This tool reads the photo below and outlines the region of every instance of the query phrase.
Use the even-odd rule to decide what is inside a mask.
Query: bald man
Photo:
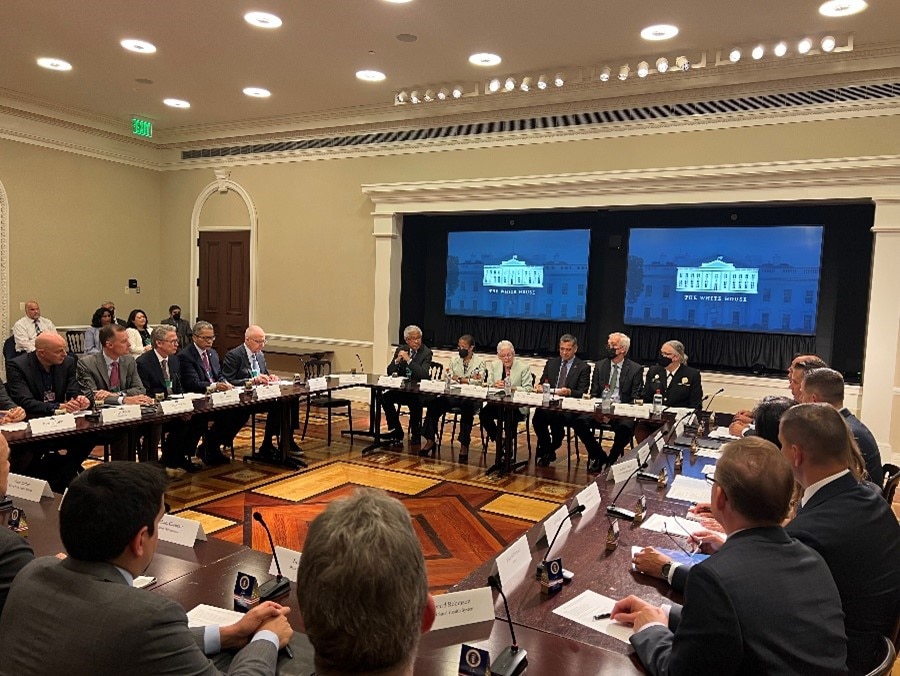
[[[13,327],[13,334],[15,341],[15,348],[17,352],[31,352],[35,350],[35,338],[43,332],[55,332],[56,329],[52,321],[42,316],[39,304],[34,300],[30,300],[25,303],[25,315],[16,322]]]

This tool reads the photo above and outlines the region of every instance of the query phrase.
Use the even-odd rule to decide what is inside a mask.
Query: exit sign
[[[135,135],[151,138],[153,130],[152,122],[138,118],[132,118],[132,130]]]

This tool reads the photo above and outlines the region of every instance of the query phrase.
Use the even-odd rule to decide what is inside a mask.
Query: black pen
[[[593,617],[594,621],[599,620],[607,619],[611,618],[611,613],[609,612],[605,612],[607,613],[603,613],[595,614]]]
[[[289,659],[293,659],[294,655],[292,650],[289,645],[285,645],[284,650],[285,654]]]

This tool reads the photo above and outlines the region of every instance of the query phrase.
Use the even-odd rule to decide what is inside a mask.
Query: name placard
[[[481,399],[485,398],[487,394],[487,389],[478,385],[466,384],[462,384],[460,387],[460,395],[468,397],[473,397]]]
[[[214,392],[211,396],[211,402],[214,407],[219,406],[232,405],[240,403],[240,390],[233,388],[227,390]]]
[[[29,423],[32,436],[36,436],[75,429],[76,425],[76,417],[72,414],[63,414],[32,419]]]
[[[281,396],[281,389],[279,384],[267,384],[265,385],[261,385],[256,388],[256,397],[258,401],[273,399]]]
[[[123,422],[134,420],[139,420],[141,417],[141,407],[138,405],[125,405],[101,409],[101,422],[105,424]]]
[[[423,380],[419,382],[419,389],[421,392],[434,393],[443,393],[446,388],[445,384],[441,381]]]
[[[352,374],[342,373],[338,375],[340,385],[366,385],[368,382],[368,377],[365,373],[359,374]]]
[[[585,507],[585,510],[589,510],[594,507],[600,505],[602,501],[599,489],[599,485],[595,482],[592,482],[575,496],[578,505]]]
[[[562,399],[562,409],[567,410],[579,411],[588,413],[592,413],[594,411],[597,400],[588,399],[588,400],[570,397],[566,397]]]
[[[531,554],[526,536],[524,534],[498,556],[496,560],[498,572],[505,591],[511,591],[513,582],[520,577],[524,579],[523,572],[527,570],[531,562]]]
[[[540,406],[543,401],[543,395],[544,394],[520,390],[516,390],[512,396],[513,402],[516,403],[532,406]]]
[[[640,405],[619,403],[615,405],[615,414],[623,416],[632,417],[636,419],[648,419],[650,416],[651,407],[646,405]]]
[[[403,378],[389,376],[387,375],[383,375],[379,377],[378,386],[385,387],[393,388],[397,388],[402,387],[404,380]]]
[[[478,589],[447,593],[434,597],[435,603],[436,615],[431,631],[448,628],[469,625],[494,620],[494,611],[493,596],[489,587],[476,588]]]
[[[275,550],[278,560],[282,567],[282,575],[291,580],[296,580],[301,556],[301,552],[276,545]],[[275,559],[273,556],[269,571],[269,575],[277,575],[277,567],[275,563]]]
[[[314,392],[326,390],[328,389],[328,383],[327,378],[323,376],[324,377],[310,378],[307,382],[307,387],[310,392]]]
[[[560,536],[571,530],[571,520],[568,516],[569,510],[567,506],[563,505],[556,511],[547,517],[544,522],[544,534],[547,539],[549,545],[551,540],[554,536],[561,525]]]
[[[165,400],[161,402],[161,410],[166,415],[170,415],[188,413],[193,413],[194,410],[193,401],[189,399],[176,399],[174,400]]]
[[[35,502],[39,502],[42,497],[54,497],[47,481],[26,476],[10,473],[8,477],[7,495],[11,497],[19,498]]]
[[[159,540],[171,543],[190,547],[194,546],[195,541],[199,540],[206,541],[206,535],[199,521],[167,514],[159,521]]]
[[[615,483],[625,480],[628,476],[638,468],[638,461],[635,457],[618,463],[611,466],[608,475],[608,479],[612,480]]]

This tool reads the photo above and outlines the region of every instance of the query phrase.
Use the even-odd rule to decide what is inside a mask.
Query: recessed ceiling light
[[[68,71],[72,70],[72,64],[60,59],[47,57],[42,57],[37,59],[37,64],[44,68],[60,71]]]
[[[663,24],[652,25],[643,29],[640,34],[643,39],[651,41],[657,41],[670,39],[676,36],[679,31],[677,27],[673,25]]]
[[[867,2],[864,0],[828,0],[819,7],[819,13],[828,17],[839,17],[852,15],[861,12],[867,8]]]
[[[455,100],[459,98],[464,94],[464,87],[461,85],[457,85],[452,89],[451,94]]]
[[[758,45],[752,49],[751,55],[754,60],[758,60],[762,58],[765,52],[765,48],[761,45]]]
[[[188,101],[172,98],[167,98],[162,101],[165,105],[176,108],[190,108],[190,104]]]
[[[130,51],[147,54],[155,53],[157,50],[156,46],[149,42],[135,39],[124,39],[120,41],[122,47]]]
[[[371,82],[379,82],[386,79],[386,75],[380,71],[372,70],[361,70],[356,72],[356,77],[361,80]]]
[[[470,55],[469,62],[474,65],[481,66],[494,66],[501,63],[501,57],[495,54],[489,53],[478,53]]]
[[[415,42],[419,39],[416,35],[408,33],[401,33],[396,36],[396,40],[406,43],[411,43]]]
[[[282,20],[277,16],[273,14],[264,12],[254,11],[243,15],[246,22],[257,27],[272,29],[279,28],[282,24]]]
[[[488,90],[493,93],[498,91],[501,87],[501,83],[498,78],[494,78],[489,82],[488,86]]]
[[[834,36],[829,35],[822,38],[820,45],[823,52],[830,53],[835,49],[836,45],[836,40]]]
[[[782,42],[777,43],[773,49],[773,53],[778,57],[782,57],[786,55],[788,48],[786,43],[782,41]]]
[[[812,46],[812,41],[808,38],[803,38],[798,44],[797,49],[800,54],[807,54],[810,50]]]
[[[262,98],[266,98],[271,96],[271,92],[266,89],[258,87],[247,87],[242,90],[244,94],[250,97]]]
[[[731,63],[735,63],[739,62],[742,56],[742,51],[738,48],[733,48],[729,54],[729,60]]]
[[[388,2],[394,4],[405,4],[410,2],[413,0],[385,0]]]

